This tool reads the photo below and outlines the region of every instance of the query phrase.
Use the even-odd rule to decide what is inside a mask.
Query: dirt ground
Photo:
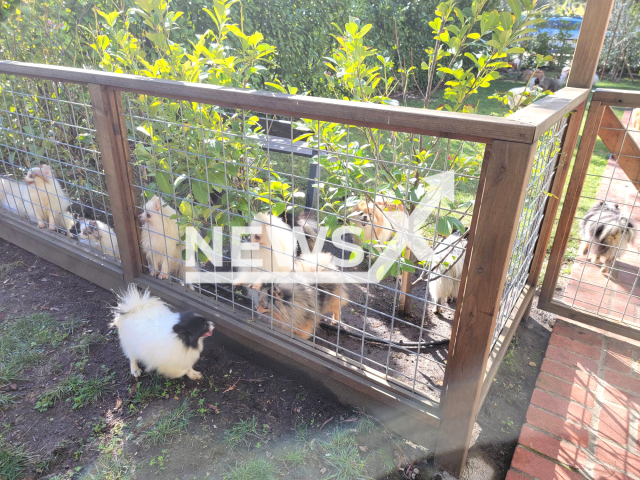
[[[129,374],[128,363],[118,347],[117,336],[108,326],[115,295],[0,239],[0,480],[47,478],[67,479],[84,478],[108,479],[135,478],[259,480],[281,478],[304,479],[375,479],[437,478],[438,473],[431,465],[433,449],[414,444],[385,430],[384,426],[361,410],[335,403],[265,365],[258,365],[209,341],[196,368],[205,375],[200,383],[185,379],[169,381],[145,374],[137,384]],[[465,477],[474,480],[503,479],[507,472],[550,333],[554,317],[536,310],[522,323],[477,421],[475,439]]]

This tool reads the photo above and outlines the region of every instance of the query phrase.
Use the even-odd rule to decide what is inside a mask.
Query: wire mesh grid
[[[87,87],[40,80],[0,75],[0,204],[4,212],[56,235],[66,236],[87,251],[119,261],[118,248],[113,226],[108,195],[96,140],[92,114]]]
[[[581,193],[565,255],[565,259],[554,294],[554,298],[574,308],[609,319],[634,325],[640,324],[640,285],[639,274],[640,264],[638,230],[640,223],[640,206],[638,202],[638,192],[640,180],[637,176],[637,163],[640,158],[640,111],[636,113],[636,122],[634,126],[632,108],[612,108],[612,114],[617,117],[618,122],[609,120],[601,126],[600,135],[606,142],[599,140],[595,146]]]
[[[537,145],[531,173],[526,190],[511,258],[509,265],[497,320],[494,332],[492,346],[497,340],[520,296],[526,283],[543,219],[546,205],[557,165],[557,160],[567,122],[566,116],[556,123],[539,138]]]
[[[447,302],[456,298],[466,249],[466,230],[470,224],[485,145],[361,127],[224,108],[198,103],[124,93],[123,115],[128,131],[133,177],[131,186],[139,204],[139,234],[146,273],[193,289],[198,295],[231,307],[249,322],[268,326],[281,334],[304,341],[319,350],[375,372],[428,398],[439,399],[455,305]],[[413,239],[414,252],[393,256],[390,252],[402,253],[403,239]],[[329,281],[298,276],[303,273],[330,273]],[[443,194],[444,172],[454,191]],[[195,235],[198,248],[191,253],[188,235]],[[377,261],[391,258],[383,269]],[[378,283],[361,280],[376,277]]]

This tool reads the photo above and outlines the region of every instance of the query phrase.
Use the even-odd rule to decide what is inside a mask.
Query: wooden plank
[[[482,406],[486,398],[491,387],[492,383],[507,352],[510,344],[522,319],[528,316],[534,296],[535,290],[534,286],[525,285],[525,286],[505,326],[492,351],[488,361],[486,373],[482,387],[478,409],[479,410]]]
[[[23,222],[7,213],[1,212],[0,217],[0,237],[9,242],[94,283],[103,288],[110,290],[120,289],[124,284],[122,269],[114,262],[89,253],[80,248],[78,242],[60,234],[44,231]]]
[[[76,83],[101,85],[124,91],[190,101],[197,101],[226,107],[243,109],[266,113],[290,116],[405,132],[486,143],[492,139],[529,143],[534,142],[536,127],[513,119],[406,107],[399,107],[298,95],[289,95],[280,93],[223,87],[212,85],[157,79],[139,76],[48,65],[0,61],[0,74],[10,74]]]
[[[562,316],[580,323],[594,327],[638,341],[640,341],[640,329],[630,324],[626,324],[607,319],[591,313],[578,310],[555,300],[545,304],[545,310],[552,313]]]
[[[553,299],[553,294],[563,262],[565,249],[568,242],[575,214],[580,198],[581,193],[597,138],[597,134],[605,106],[596,101],[592,101],[590,106],[568,188],[566,193],[547,268],[547,272],[542,286],[538,306],[544,310],[547,304]]]
[[[598,64],[602,48],[613,8],[614,0],[588,0],[586,6],[576,47],[574,54],[570,73],[568,79],[567,86],[579,88],[591,88]]]
[[[598,101],[604,104],[630,108],[640,108],[640,91],[634,91],[614,89],[596,89],[592,97],[592,101]]]
[[[554,94],[543,98],[521,110],[518,111],[508,117],[536,127],[536,139],[542,135],[567,114],[576,109],[587,100],[589,93],[589,89],[565,87]]]
[[[100,154],[104,170],[121,260],[126,281],[130,282],[142,272],[142,262],[138,236],[135,195],[131,188],[132,178],[126,127],[122,115],[122,105],[120,93],[104,86],[90,84],[89,87]]]
[[[636,141],[640,135],[634,132],[630,132],[626,130],[627,126],[624,126],[608,104],[604,109],[602,120],[598,131],[598,135],[609,151],[613,155],[617,158],[618,165],[625,173],[629,179],[633,182],[636,189],[640,190],[640,147]]]
[[[159,296],[176,307],[193,310],[212,320],[221,332],[233,338],[269,348],[277,356],[285,356],[293,360],[302,369],[312,369],[327,377],[338,381],[349,387],[364,393],[428,425],[438,426],[437,405],[404,389],[397,389],[389,384],[384,384],[384,378],[368,375],[358,368],[336,358],[332,358],[312,348],[308,343],[278,335],[267,327],[257,323],[249,323],[236,312],[219,303],[202,297],[196,293],[144,274],[134,280],[140,287],[149,289],[152,294]]]
[[[451,340],[443,389],[444,398],[441,402],[442,412],[436,452],[436,463],[455,477],[460,477],[466,462],[469,443],[478,408],[480,395],[509,263],[521,212],[523,201],[535,154],[535,146],[497,141],[491,145],[490,157],[481,166],[486,173],[482,196],[475,201],[480,204],[472,245],[465,261],[468,272],[455,314],[454,325],[455,336]]]
[[[577,108],[568,120],[560,154],[558,160],[553,182],[545,209],[544,218],[537,241],[536,248],[529,275],[527,282],[529,285],[536,286],[546,257],[547,250],[564,187],[579,134],[585,109],[586,109],[586,101]]]

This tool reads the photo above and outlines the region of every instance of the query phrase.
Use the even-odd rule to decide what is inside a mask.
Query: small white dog
[[[172,312],[166,304],[156,297],[152,297],[148,291],[141,293],[135,285],[131,285],[119,298],[119,303],[115,310],[116,315],[112,325],[117,327],[122,349],[130,361],[131,374],[136,378],[142,375],[138,362],[142,363],[147,371],[155,371],[169,378],[178,378],[186,375],[193,380],[202,379],[202,374],[192,369],[202,353],[204,338],[211,336],[214,329],[214,323],[193,312]]]
[[[83,218],[79,218],[75,220],[75,226],[68,231],[73,235],[76,236],[80,243],[87,245],[91,248],[97,250],[101,253],[114,258],[120,261],[119,249],[115,232],[110,226],[98,220],[91,220]]]
[[[180,233],[177,221],[175,218],[176,212],[173,208],[163,202],[162,197],[155,196],[146,203],[144,212],[138,216],[142,227],[140,234],[140,244],[146,256],[151,275],[156,276],[160,279],[169,279],[171,275],[183,279],[184,271],[182,259],[182,249],[180,241]]]
[[[55,177],[49,165],[43,164],[39,167],[29,169],[22,183],[5,177],[0,178],[0,205],[12,213],[28,218],[32,221],[37,223],[40,228],[48,228],[55,231],[57,227],[67,230],[73,225],[72,217],[69,211],[70,201],[66,192],[61,184]]]
[[[429,282],[429,290],[434,305],[432,309],[433,313],[439,313],[442,306],[446,306],[448,300],[457,298],[465,258],[467,239],[461,239],[461,234],[455,231],[443,240],[435,249],[432,261],[434,265],[442,261],[440,265],[433,270],[432,276],[441,275]]]

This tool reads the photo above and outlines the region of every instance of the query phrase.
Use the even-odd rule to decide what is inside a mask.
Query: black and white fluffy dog
[[[633,241],[635,235],[634,226],[629,217],[619,210],[618,205],[610,202],[601,201],[588,210],[580,222],[581,252],[589,257],[591,253],[595,252],[595,261],[603,264],[600,271],[604,275],[609,275],[618,250],[621,256],[629,243]]]
[[[141,372],[138,362],[142,363],[147,371],[155,371],[169,378],[178,378],[186,375],[193,380],[202,379],[202,374],[194,370],[193,366],[198,360],[202,351],[204,338],[211,336],[215,325],[194,312],[172,312],[166,304],[156,297],[152,297],[148,291],[142,293],[132,284],[128,289],[120,296],[113,324],[117,328],[122,349],[130,361],[131,373],[134,377],[139,377]]]

